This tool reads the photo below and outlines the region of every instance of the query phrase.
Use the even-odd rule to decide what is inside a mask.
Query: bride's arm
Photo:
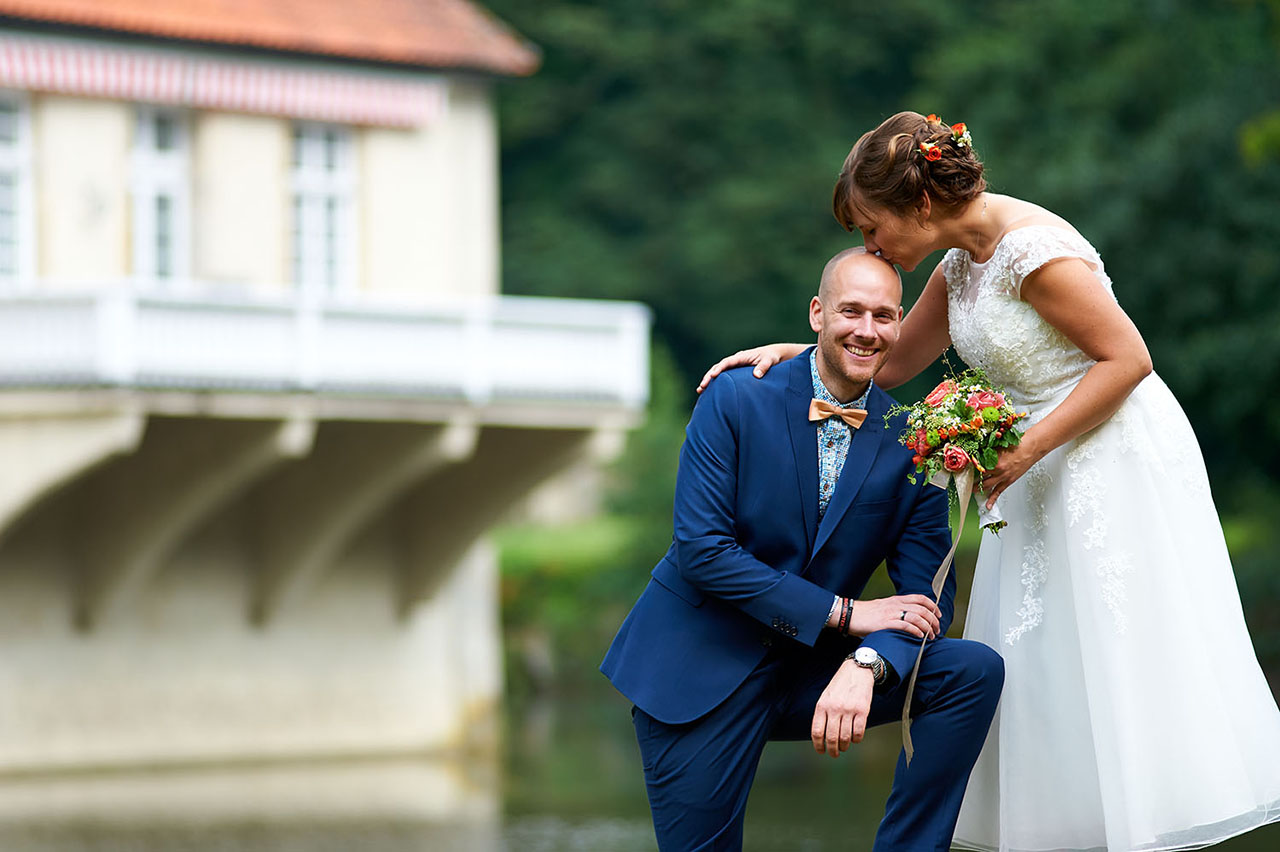
[[[898,340],[885,364],[876,376],[876,384],[887,390],[907,382],[932,363],[950,344],[947,320],[946,285],[940,265],[932,273],[921,296],[904,319]],[[754,375],[759,379],[777,363],[797,356],[810,344],[788,343],[774,343],[738,351],[720,360],[705,373],[696,389],[699,393],[724,370],[740,366],[755,365]]]
[[[698,393],[702,392],[712,380],[725,370],[740,366],[755,365],[754,375],[758,378],[762,377],[776,364],[799,355],[810,344],[790,343],[774,343],[738,351],[720,360],[705,373],[696,389]]]
[[[875,384],[886,390],[903,384],[916,376],[936,360],[951,343],[948,324],[946,284],[941,263],[931,274],[920,297],[903,319],[900,335],[886,362],[875,378]]]
[[[989,507],[1004,489],[1049,452],[1105,422],[1117,411],[1131,392],[1152,370],[1151,358],[1139,331],[1117,302],[1100,284],[1091,269],[1080,259],[1064,259],[1051,263],[1026,277],[1020,294],[1038,313],[1095,362],[1063,402],[1038,423],[1028,429],[1019,445],[1001,453],[998,466],[984,477],[983,484],[988,493]]]

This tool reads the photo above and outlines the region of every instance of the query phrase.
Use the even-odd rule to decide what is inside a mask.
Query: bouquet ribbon
[[[957,549],[964,525],[968,503],[974,492],[974,468],[969,464],[964,470],[957,473],[947,473],[943,478],[941,483],[935,480],[930,482],[945,488],[948,479],[955,483],[959,505],[958,520],[951,547],[936,572],[932,581],[932,586],[935,602],[940,601],[942,590]],[[914,753],[910,732],[910,710],[919,669],[925,645],[928,639],[927,635],[922,638],[915,662],[910,673],[903,708],[902,729],[905,758],[908,767]]]

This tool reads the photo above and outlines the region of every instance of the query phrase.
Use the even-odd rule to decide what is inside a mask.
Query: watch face
[[[863,665],[873,665],[879,658],[878,654],[874,649],[867,647],[860,647],[856,649],[854,656],[856,662]]]

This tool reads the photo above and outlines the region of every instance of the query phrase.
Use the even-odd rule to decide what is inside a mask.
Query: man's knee
[[[955,670],[957,677],[957,683],[993,699],[997,699],[1003,687],[1005,671],[1003,660],[997,651],[982,643],[970,640],[958,640]]]

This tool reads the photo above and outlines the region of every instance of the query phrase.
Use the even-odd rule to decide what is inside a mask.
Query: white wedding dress
[[[967,790],[955,838],[957,848],[1017,852],[1059,850],[1166,850],[1199,848],[1280,818],[1280,712],[1255,658],[1196,436],[1165,383],[1152,373],[1107,422],[1047,455],[999,498],[1007,525],[998,538],[984,533],[963,635],[998,649],[1006,662],[1006,681],[999,710]],[[1018,297],[1023,277],[1055,259],[1080,258],[1112,293],[1101,259],[1081,236],[1063,227],[1031,226],[1010,231],[983,265],[958,248],[945,256],[950,334],[956,350],[968,364],[984,368],[993,385],[1003,386],[1018,409],[1030,412],[1023,429],[1037,422],[1064,400],[1093,362]]]

